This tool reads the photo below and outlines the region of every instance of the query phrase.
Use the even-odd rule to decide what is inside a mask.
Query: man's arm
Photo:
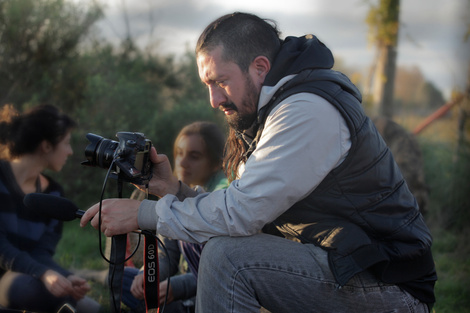
[[[104,199],[101,204],[97,203],[88,209],[81,218],[80,225],[82,228],[89,222],[95,228],[99,228],[108,237],[120,234],[128,233],[139,228],[137,221],[137,214],[140,203],[140,201],[132,199],[117,199]],[[153,164],[153,175],[149,185],[149,191],[153,194],[159,196],[163,196],[167,194],[177,194],[180,184],[177,178],[173,175],[170,163],[166,155],[161,154],[157,154],[156,148],[152,147],[150,153],[150,157]],[[101,207],[101,225],[99,225],[99,214]]]
[[[188,198],[181,202],[173,196],[168,195],[156,202],[143,201],[139,214],[144,217],[148,211],[152,214],[157,232],[165,236],[185,241],[202,243],[215,236],[247,236],[259,232],[264,225],[272,221],[300,200],[312,192],[315,188],[331,170],[340,164],[347,154],[350,144],[348,128],[339,112],[323,98],[310,94],[303,94],[290,97],[269,116],[259,144],[240,174],[240,179],[233,182],[227,189],[199,195],[193,198]]]
[[[101,230],[108,236],[129,232],[138,228],[140,223],[149,223],[150,227],[166,237],[191,242],[203,243],[215,236],[247,236],[259,232],[264,225],[272,221],[314,190],[317,186],[330,171],[340,164],[347,154],[350,145],[349,132],[344,120],[336,109],[324,99],[311,94],[300,94],[289,97],[268,117],[263,134],[257,147],[240,174],[240,179],[233,181],[227,189],[206,193],[180,201],[173,195],[178,192],[179,182],[171,173],[171,169],[167,158],[152,151],[151,157],[156,169],[151,185],[152,192],[162,195],[166,192],[169,193],[157,202],[122,199],[110,199],[103,202]],[[90,220],[93,227],[98,228],[98,204],[86,211],[81,220],[82,227]],[[160,169],[166,169],[160,176]]]

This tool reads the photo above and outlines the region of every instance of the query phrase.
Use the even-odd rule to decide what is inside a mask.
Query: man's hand
[[[138,229],[138,209],[141,202],[131,199],[107,199],[102,201],[101,218],[101,230],[105,235],[109,237],[120,234],[125,234]],[[151,193],[159,196],[163,196],[167,194],[177,194],[179,187],[179,180],[173,175],[170,163],[166,155],[158,154],[153,146],[150,153],[150,158],[153,164],[153,176],[149,184],[149,189]],[[89,221],[94,228],[98,229],[99,225],[99,202],[85,212],[81,219],[80,226],[84,227]],[[137,186],[142,189],[143,186]]]
[[[140,201],[131,199],[106,199],[102,201],[101,218],[101,231],[108,237],[121,234],[126,234],[138,229],[138,212]],[[97,203],[85,212],[80,221],[80,226],[84,227],[89,221],[94,228],[98,229],[99,225],[99,209],[100,203]]]
[[[153,174],[152,178],[149,183],[149,193],[153,194],[157,196],[162,197],[167,194],[177,194],[179,187],[179,183],[177,178],[173,174],[171,166],[167,156],[163,154],[157,154],[156,148],[152,147],[150,153],[150,159],[153,164],[152,168]],[[145,192],[145,186],[136,186],[136,187]]]

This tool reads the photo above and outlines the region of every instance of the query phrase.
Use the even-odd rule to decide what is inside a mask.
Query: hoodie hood
[[[330,50],[314,35],[306,35],[302,37],[294,37],[290,36],[285,39],[278,54],[273,62],[272,67],[265,80],[264,86],[275,86],[283,77],[299,73],[304,70],[309,69],[331,69],[334,64],[334,59]]]
[[[300,74],[299,81],[313,81],[317,82],[322,81],[329,82],[333,82],[361,102],[361,95],[359,91],[344,74],[332,70],[334,63],[334,59],[330,50],[319,40],[313,35],[307,35],[302,37],[287,37],[284,41],[278,54],[275,59],[262,87],[260,93],[258,105],[258,110],[260,110],[268,104],[276,93],[280,88],[287,89],[292,87],[290,81]],[[313,92],[321,96],[321,93]]]

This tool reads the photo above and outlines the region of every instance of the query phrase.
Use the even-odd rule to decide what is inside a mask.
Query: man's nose
[[[210,103],[213,108],[217,109],[221,104],[225,103],[227,98],[226,97],[223,90],[217,86],[212,86],[209,88],[210,98]]]

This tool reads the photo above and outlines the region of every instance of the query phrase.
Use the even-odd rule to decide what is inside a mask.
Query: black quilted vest
[[[264,228],[265,232],[275,234],[281,233],[284,237],[304,243],[312,243],[328,251],[330,268],[336,279],[339,286],[345,285],[352,276],[367,269],[373,272],[381,281],[397,284],[424,302],[430,303],[434,302],[433,286],[437,278],[431,251],[432,237],[418,209],[417,203],[410,191],[389,149],[371,121],[362,110],[360,94],[354,85],[341,73],[325,68],[301,70],[295,77],[280,88],[267,105],[261,109],[258,116],[256,137],[247,143],[248,148],[247,157],[251,156],[262,133],[267,116],[281,101],[294,94],[305,92],[316,94],[326,99],[341,113],[350,131],[351,147],[347,156],[340,166],[331,171],[315,190],[308,196],[294,205],[271,224]]]

